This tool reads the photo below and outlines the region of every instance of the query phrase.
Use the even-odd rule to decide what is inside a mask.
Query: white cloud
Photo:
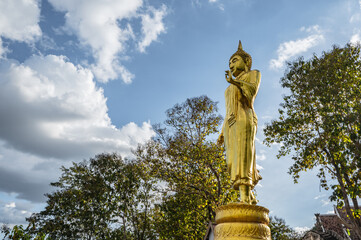
[[[142,28],[145,35],[139,47],[142,51],[153,41],[157,39],[158,34],[164,32],[164,28],[162,20],[166,10],[165,6],[158,10],[151,7],[154,17],[142,14],[142,9],[145,8],[142,0],[109,0],[105,3],[99,0],[81,0],[77,1],[69,0],[49,0],[56,10],[65,12],[66,29],[76,35],[84,46],[90,46],[95,62],[91,67],[95,75],[99,81],[106,82],[109,80],[115,79],[120,75],[125,83],[130,83],[134,77],[121,63],[121,54],[125,55],[126,45],[127,41],[135,39],[135,35],[131,26],[129,20],[136,18],[142,18]],[[156,27],[150,30],[149,27]]]
[[[261,119],[268,120],[270,120],[274,118],[274,117],[269,115],[268,115],[261,116]]]
[[[256,155],[256,160],[262,161],[266,160],[266,155],[264,154],[260,154],[262,155]]]
[[[321,199],[319,198],[323,198],[327,195],[324,194],[320,194],[322,195],[319,195],[313,198],[316,200]]]
[[[67,61],[65,57],[50,55],[45,57],[33,56],[23,64],[9,63],[2,65],[0,69],[0,114],[2,115],[0,127],[0,138],[4,139],[7,143],[16,149],[38,155],[59,158],[79,157],[104,151],[112,151],[116,150],[129,154],[129,149],[134,143],[151,137],[153,133],[150,123],[145,123],[140,127],[132,123],[118,130],[111,122],[107,112],[106,99],[101,88],[96,87],[90,70],[74,65]]]
[[[361,38],[359,33],[354,33],[356,34],[353,34],[350,40],[351,45],[352,44],[356,44],[361,42]]]
[[[322,206],[326,206],[330,204],[331,202],[328,200],[321,199]]]
[[[214,3],[218,1],[216,0],[209,0],[210,3]]]
[[[32,42],[41,35],[41,30],[38,24],[40,16],[39,1],[35,0],[2,0],[0,3],[0,35],[7,38],[14,40],[28,42]]]
[[[351,16],[349,20],[349,21],[351,24],[354,23],[360,22],[361,18],[361,14],[360,13],[356,13],[352,15]]]
[[[147,14],[142,15],[142,28],[143,38],[141,42],[139,44],[139,48],[140,52],[145,52],[145,48],[149,46],[151,43],[157,39],[159,34],[165,32],[165,27],[163,23],[163,19],[164,17],[167,13],[167,9],[165,5],[161,5],[163,6],[161,8],[157,10],[152,7],[149,9],[149,13]]]
[[[117,152],[124,156],[131,156],[131,148],[149,139],[154,133],[150,124],[146,121],[140,127],[134,123],[130,123],[119,129],[112,124],[107,112],[106,99],[103,94],[103,89],[96,87],[91,70],[69,63],[66,58],[61,56],[47,55],[49,56],[33,56],[22,64],[15,62],[3,61],[0,66],[0,128],[0,191],[17,193],[19,198],[35,201],[43,200],[42,194],[49,190],[48,184],[59,176],[59,167],[70,162],[66,160],[79,161],[92,157],[96,154],[104,152]]]
[[[25,218],[30,216],[31,214],[30,210],[34,205],[26,201],[8,202],[9,203],[0,201],[0,225],[5,224],[10,224],[7,226],[12,227],[16,224],[26,224]]]
[[[310,228],[308,227],[295,227],[294,229],[298,234],[302,234],[305,233],[305,232],[310,230]]]
[[[60,167],[63,165],[68,167],[70,163],[64,160],[47,157],[37,156],[34,154],[22,152],[10,146],[3,141],[0,141],[0,151],[4,156],[4,158],[0,160],[0,193],[12,193],[14,196],[14,200],[25,199],[34,202],[41,202],[45,200],[44,194],[53,190],[49,184],[57,180],[60,175]],[[74,161],[80,161],[84,158],[74,159]],[[16,206],[18,206],[17,202]]]
[[[303,27],[299,30],[311,34],[304,38],[293,41],[293,40],[286,42],[280,44],[277,51],[278,55],[278,59],[270,59],[270,69],[281,69],[284,65],[285,62],[298,55],[302,53],[307,51],[321,42],[324,38],[324,37],[317,24],[308,28]]]
[[[359,23],[361,19],[361,15],[360,11],[361,7],[361,0],[360,2],[359,0],[357,5],[355,1],[349,1],[347,5],[347,15],[345,16],[349,16],[349,23],[353,23],[357,24]]]
[[[3,58],[8,51],[8,49],[3,46],[1,37],[4,37],[13,40],[25,42],[30,43],[37,39],[41,36],[41,30],[38,24],[40,17],[39,1],[35,0],[2,0],[0,3],[0,59]]]
[[[256,165],[257,170],[262,170],[265,169],[261,166],[257,164]]]
[[[40,46],[42,50],[63,50],[66,48],[58,46],[53,38],[49,37],[47,34],[43,34],[40,40],[39,41],[39,46]]]
[[[8,204],[5,204],[5,208],[15,208],[16,206],[15,202],[12,202]]]

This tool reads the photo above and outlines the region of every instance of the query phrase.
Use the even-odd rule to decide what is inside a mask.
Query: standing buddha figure
[[[230,84],[225,92],[226,114],[221,133],[218,139],[218,144],[225,144],[227,165],[230,173],[234,190],[240,190],[241,202],[248,204],[256,204],[257,202],[252,191],[256,184],[261,178],[256,167],[255,137],[257,129],[257,117],[254,110],[253,104],[259,88],[261,76],[259,70],[251,70],[252,60],[251,56],[243,50],[241,42],[239,42],[238,50],[232,55],[229,61],[229,71],[226,71],[225,78]]]

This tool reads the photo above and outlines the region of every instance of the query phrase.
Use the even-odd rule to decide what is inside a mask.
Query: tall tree
[[[296,231],[287,225],[284,219],[280,218],[276,217],[270,217],[270,221],[269,225],[271,232],[271,239],[278,240],[295,240],[300,239],[300,235],[296,233]]]
[[[69,168],[62,167],[62,176],[52,185],[58,188],[55,192],[47,194],[48,200],[44,211],[32,215],[28,220],[30,224],[26,232],[30,234],[45,233],[50,239],[123,239],[136,240],[155,239],[202,239],[209,221],[213,221],[215,216],[215,208],[237,198],[237,192],[232,190],[224,157],[224,149],[216,144],[215,140],[221,118],[217,113],[216,103],[205,96],[189,99],[184,103],[176,105],[167,111],[167,118],[164,126],[159,125],[154,128],[158,136],[146,144],[138,147],[134,153],[137,158],[130,161],[124,160],[116,154],[102,154],[81,163],[75,163]]]
[[[57,182],[50,184],[59,189],[54,192],[46,195],[48,197],[46,209],[33,215],[27,219],[29,223],[28,232],[32,234],[40,232],[45,234],[52,239],[134,239],[141,240],[154,238],[154,234],[152,230],[150,216],[150,206],[153,195],[151,190],[153,185],[150,178],[146,174],[144,166],[133,161],[126,161],[116,154],[100,154],[88,161],[84,161],[80,163],[73,163],[73,166],[69,168],[62,167],[62,175]]]
[[[300,172],[315,168],[319,171],[318,175],[322,187],[328,189],[330,184],[333,191],[330,199],[336,201],[339,207],[344,205],[351,221],[348,227],[353,229],[361,239],[361,214],[358,199],[361,195],[361,70],[360,45],[347,44],[344,48],[334,46],[330,52],[323,52],[321,57],[314,56],[307,61],[302,58],[288,64],[288,68],[281,82],[282,87],[289,89],[289,94],[283,97],[283,102],[279,111],[279,118],[268,124],[264,130],[266,136],[265,143],[269,145],[276,142],[282,144],[278,156],[279,157],[291,154],[295,163],[290,167],[289,172],[297,183]],[[328,175],[337,182],[328,183],[326,178]]]
[[[167,118],[163,126],[159,125],[154,128],[158,136],[145,145],[139,147],[135,153],[139,160],[144,161],[152,170],[153,176],[163,183],[163,196],[162,203],[157,206],[158,213],[158,219],[162,225],[161,230],[170,229],[160,233],[160,239],[201,239],[205,233],[208,222],[214,220],[216,207],[236,199],[237,193],[232,191],[224,156],[224,149],[216,144],[215,140],[211,140],[212,135],[217,133],[222,118],[217,113],[217,104],[205,96],[188,99],[183,104],[177,104],[172,108],[166,111]]]

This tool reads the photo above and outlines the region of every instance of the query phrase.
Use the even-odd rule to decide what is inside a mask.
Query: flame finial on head
[[[239,39],[238,51],[239,51],[243,50],[241,41]]]

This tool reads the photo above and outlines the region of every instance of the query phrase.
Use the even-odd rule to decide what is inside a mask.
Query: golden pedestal
[[[230,204],[222,206],[216,209],[216,222],[217,224],[214,231],[215,240],[253,240],[258,239],[267,240],[271,240],[271,235],[270,230],[268,226],[269,222],[269,218],[268,216],[269,210],[265,207],[240,203],[230,203]]]

